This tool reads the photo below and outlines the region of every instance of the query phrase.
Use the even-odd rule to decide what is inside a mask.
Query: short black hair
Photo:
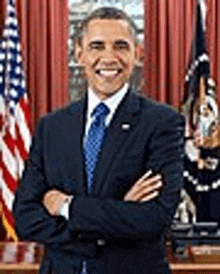
[[[86,28],[91,20],[98,19],[104,19],[121,20],[125,20],[129,25],[133,31],[134,33],[135,42],[137,43],[137,34],[138,30],[135,24],[131,18],[123,11],[119,9],[112,7],[102,7],[95,10],[85,18],[82,22],[81,27],[77,30],[75,38],[79,45],[83,44],[82,43],[82,41],[83,33]]]

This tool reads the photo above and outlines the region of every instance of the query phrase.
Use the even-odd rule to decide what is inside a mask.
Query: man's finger
[[[146,185],[144,186],[149,185],[150,185],[156,182],[157,182],[157,181],[162,179],[162,176],[159,174],[155,175],[153,177],[149,178],[145,178],[140,185]]]
[[[152,173],[152,171],[150,170],[141,177],[126,194],[124,198],[125,201],[137,201],[144,195],[148,194],[157,188],[163,187],[162,186],[162,180],[161,182],[162,176],[159,174],[158,174],[150,178],[149,177]]]
[[[145,181],[151,174],[152,176],[152,170],[150,170],[146,172],[136,183],[138,185]]]
[[[125,200],[134,201],[138,201],[142,199],[142,197],[146,197],[147,195],[151,195],[152,192],[161,188],[163,184],[162,181],[158,181],[158,182],[150,186],[144,187],[143,187],[140,189],[139,190],[137,186],[136,189],[134,189],[128,192],[126,196],[125,195]]]
[[[146,172],[141,178],[143,178],[143,180],[147,179],[151,174],[152,176],[152,170],[150,170]]]
[[[151,178],[147,179],[146,179],[140,184],[136,186],[136,185],[133,186],[138,188],[136,190],[137,192],[138,193],[144,190],[144,189],[148,189],[152,187],[150,186],[153,186],[158,183],[160,182],[163,183],[161,182],[162,176],[159,174]]]
[[[160,181],[155,184],[151,186],[150,186],[142,191],[143,193],[144,196],[146,193],[146,195],[153,191],[158,189],[162,187],[163,184],[162,181]]]
[[[158,182],[150,186],[144,187],[143,187],[137,191],[134,199],[136,200],[140,200],[141,198],[147,196],[145,195],[150,195],[151,193],[152,192],[156,190],[157,190],[162,187],[163,184],[162,181],[158,181]]]
[[[146,202],[152,200],[158,196],[159,194],[159,192],[157,191],[155,191],[150,194],[146,196],[145,196],[138,201],[142,202]]]

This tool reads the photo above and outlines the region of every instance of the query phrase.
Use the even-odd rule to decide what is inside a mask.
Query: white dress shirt
[[[102,102],[106,104],[108,107],[110,111],[106,118],[105,123],[107,127],[109,126],[114,114],[115,114],[117,108],[124,97],[128,90],[128,83],[126,83],[118,92],[104,100],[101,100],[94,92],[90,87],[88,90],[88,104],[87,115],[85,132],[85,136],[87,136],[89,129],[94,119],[94,117],[91,117],[91,115],[94,110],[98,105],[98,104]]]
[[[89,129],[94,119],[95,118],[91,116],[92,113],[99,103],[103,102],[107,105],[110,111],[106,118],[105,123],[107,128],[109,126],[112,119],[116,111],[116,110],[120,103],[123,99],[128,90],[128,83],[126,83],[118,92],[102,101],[95,93],[90,87],[88,90],[88,101],[87,116],[85,130],[84,142],[88,133]],[[69,206],[74,196],[69,196],[66,202],[64,202],[61,206],[59,210],[59,214],[63,216],[68,220],[69,218]]]

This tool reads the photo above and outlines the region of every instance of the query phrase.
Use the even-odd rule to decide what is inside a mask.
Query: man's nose
[[[107,65],[111,65],[113,63],[117,62],[117,57],[115,52],[114,49],[111,48],[107,48],[102,52],[101,61]]]

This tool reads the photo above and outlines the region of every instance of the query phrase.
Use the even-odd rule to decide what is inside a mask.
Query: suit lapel
[[[119,151],[123,146],[124,143],[132,131],[132,130],[136,125],[138,121],[136,115],[139,110],[139,100],[138,96],[133,93],[128,92],[127,96],[124,99],[118,108],[114,116],[108,129],[107,135],[106,135],[96,168],[94,178],[94,183],[95,187],[94,192],[95,195],[99,195],[103,188],[105,188],[107,183],[106,177],[109,170],[110,170],[111,164],[114,158]]]
[[[69,134],[68,142],[70,142],[71,146],[69,147],[74,147],[74,149],[73,149],[68,152],[70,157],[70,163],[75,163],[74,174],[72,174],[73,180],[74,178],[77,182],[76,189],[76,193],[81,195],[85,195],[86,191],[85,176],[83,154],[83,147],[82,145],[85,125],[86,99],[87,98],[84,98],[79,101],[75,103],[74,103],[68,107],[68,111],[71,116],[69,128],[68,130]]]

